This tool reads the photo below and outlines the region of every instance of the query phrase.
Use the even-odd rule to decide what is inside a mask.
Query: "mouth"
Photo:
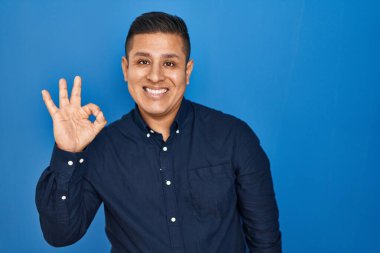
[[[169,91],[169,89],[167,88],[151,88],[144,86],[143,88],[146,93],[147,91],[147,94],[155,98],[157,98],[161,97]]]

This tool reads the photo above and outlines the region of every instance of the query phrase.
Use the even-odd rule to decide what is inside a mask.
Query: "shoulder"
[[[200,121],[209,122],[216,122],[224,124],[238,124],[241,120],[238,118],[230,114],[225,113],[220,110],[215,109],[195,102],[191,102],[192,105],[194,109],[194,114],[196,118],[195,119]]]
[[[195,120],[201,125],[200,129],[207,132],[207,134],[215,134],[219,136],[224,136],[224,138],[233,138],[236,145],[251,145],[256,146],[260,144],[260,141],[258,137],[251,126],[245,121],[235,116],[207,106],[194,102],[192,102],[193,107],[194,111]]]
[[[112,136],[116,134],[123,133],[123,134],[130,133],[132,129],[130,129],[134,127],[134,124],[132,124],[132,116],[133,110],[132,108],[129,112],[123,115],[118,119],[112,122],[105,127],[105,131],[107,136]]]
[[[217,128],[223,128],[228,129],[236,133],[236,135],[252,135],[256,136],[251,128],[248,123],[241,119],[233,115],[224,112],[195,102],[191,102],[194,110],[195,119],[203,124]]]
[[[94,140],[94,145],[102,149],[109,144],[114,142],[115,139],[120,139],[121,134],[127,134],[132,132],[130,128],[134,126],[131,123],[131,114],[132,110],[131,111],[119,118],[106,125],[98,134]]]

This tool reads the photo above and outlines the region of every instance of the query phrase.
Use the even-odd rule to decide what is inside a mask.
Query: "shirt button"
[[[167,151],[167,147],[165,145],[163,148],[163,151]]]
[[[150,133],[147,133],[146,137],[147,135],[148,139],[150,137]]]
[[[176,131],[177,135],[179,133],[179,129],[177,129]]]
[[[66,196],[64,195],[62,196],[61,197],[62,200],[66,200]]]
[[[84,159],[82,157],[79,161],[79,163],[83,163],[84,161]]]
[[[172,221],[174,223],[176,220],[175,216],[174,218],[173,216],[171,219],[171,223]]]
[[[169,185],[167,186],[171,185],[171,181],[170,180],[166,180],[166,185]]]
[[[149,131],[152,133],[154,133],[154,131],[152,130]]]
[[[69,160],[71,161],[68,161],[68,165],[71,166],[73,165],[73,161]]]

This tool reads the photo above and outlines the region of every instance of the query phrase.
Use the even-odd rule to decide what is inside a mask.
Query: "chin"
[[[157,116],[164,115],[167,110],[167,108],[160,107],[154,106],[153,107],[151,106],[145,107],[147,106],[142,106],[142,109],[148,114]]]

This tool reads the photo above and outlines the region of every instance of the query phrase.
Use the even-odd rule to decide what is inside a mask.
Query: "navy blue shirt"
[[[161,134],[150,129],[145,123],[140,114],[137,106],[122,118],[105,127],[82,152],[73,153],[60,150],[55,143],[50,164],[42,174],[36,188],[36,203],[40,216],[40,222],[44,236],[48,243],[55,246],[65,246],[74,243],[84,235],[99,207],[103,202],[106,221],[106,233],[112,245],[111,253],[243,253],[248,245],[249,252],[258,253],[281,252],[281,234],[279,230],[278,213],[268,158],[260,145],[258,138],[248,125],[235,117],[190,101],[184,98],[170,130],[170,137],[164,142]]]

